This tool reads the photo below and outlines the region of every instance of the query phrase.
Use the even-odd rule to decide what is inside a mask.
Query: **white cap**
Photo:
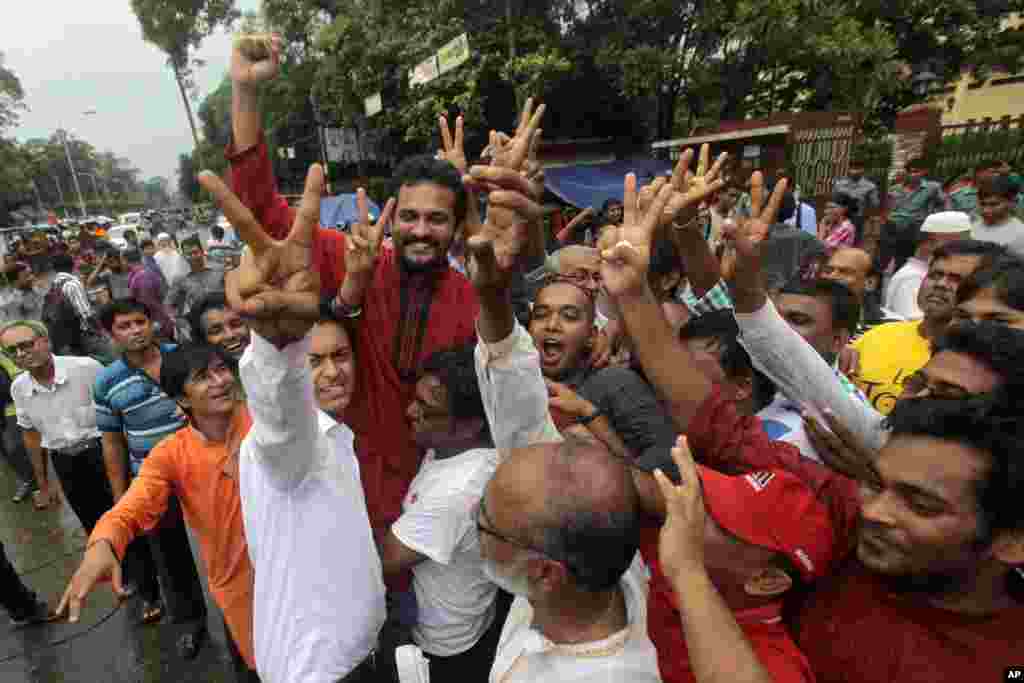
[[[157,240],[171,240],[171,236],[167,233],[166,232],[162,232],[157,235]]]
[[[925,233],[940,234],[952,234],[970,232],[972,228],[970,217],[965,212],[951,211],[944,211],[929,215],[922,224],[921,232]]]

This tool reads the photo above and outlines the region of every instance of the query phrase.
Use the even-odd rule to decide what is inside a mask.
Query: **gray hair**
[[[4,324],[0,328],[0,336],[12,329],[18,327],[24,327],[31,330],[41,337],[49,337],[48,329],[42,322],[35,320],[22,319],[8,322]]]

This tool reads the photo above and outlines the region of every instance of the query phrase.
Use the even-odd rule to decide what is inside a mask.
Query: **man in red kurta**
[[[448,267],[447,250],[465,217],[467,197],[459,174],[449,162],[419,156],[402,163],[395,173],[399,190],[393,230],[395,249],[383,249],[370,268],[364,268],[365,257],[360,260],[360,273],[345,272],[349,238],[342,232],[319,227],[314,252],[314,267],[319,270],[323,296],[339,296],[342,309],[353,315],[360,310],[356,346],[359,357],[357,385],[360,396],[346,411],[345,420],[356,436],[356,446],[371,524],[376,532],[386,532],[399,516],[406,491],[419,466],[420,455],[412,439],[405,412],[412,399],[417,371],[424,360],[436,351],[471,342],[475,337],[474,323],[478,310],[476,295],[467,278]],[[293,211],[278,192],[262,133],[258,91],[259,84],[277,74],[277,42],[269,54],[255,60],[236,47],[232,56],[234,142],[228,148],[231,188],[273,237],[283,238],[293,223]]]

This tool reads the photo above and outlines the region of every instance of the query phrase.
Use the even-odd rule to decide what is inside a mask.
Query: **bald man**
[[[495,583],[516,596],[503,630],[489,680],[510,683],[603,680],[659,681],[656,651],[646,632],[647,578],[637,554],[640,534],[639,504],[630,469],[598,443],[571,437],[561,443],[549,416],[532,413],[548,410],[543,382],[523,382],[521,395],[515,398],[516,415],[509,415],[508,381],[485,382],[487,375],[523,372],[523,359],[532,359],[532,368],[539,370],[536,350],[527,332],[516,324],[515,331],[498,344],[477,346],[478,374],[499,452],[504,456],[480,503],[477,519],[485,574]],[[503,404],[502,418],[497,419],[494,410]],[[532,430],[519,428],[525,425],[541,426]],[[587,652],[589,643],[602,646]],[[544,646],[535,646],[538,636]]]
[[[487,577],[516,596],[502,632],[489,680],[510,683],[609,680],[659,682],[657,654],[647,634],[647,578],[638,557],[639,505],[629,470],[600,444],[571,440],[563,443],[548,410],[547,388],[541,376],[539,354],[529,333],[515,320],[507,286],[513,273],[498,269],[491,251],[471,241],[473,283],[481,302],[476,353],[477,376],[493,439],[502,461],[481,500],[477,520]]]
[[[874,326],[882,323],[903,320],[902,316],[881,306],[879,300],[881,274],[871,254],[863,249],[854,247],[843,247],[834,251],[822,268],[820,274],[821,278],[840,282],[847,286],[861,304],[861,319],[854,337],[859,337]]]

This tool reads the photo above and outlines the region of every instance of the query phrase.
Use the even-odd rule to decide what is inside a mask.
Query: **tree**
[[[203,39],[214,32],[220,26],[230,26],[239,16],[232,0],[132,0],[132,7],[142,28],[143,38],[156,46],[167,55],[169,65],[173,70],[182,98],[195,144],[199,147],[199,138],[189,100],[189,93],[194,92],[193,71],[196,61],[191,58],[191,52],[199,47]]]
[[[197,200],[200,191],[200,187],[197,178],[197,172],[193,160],[192,155],[186,154],[179,154],[178,183],[178,192],[184,200],[193,202]]]

